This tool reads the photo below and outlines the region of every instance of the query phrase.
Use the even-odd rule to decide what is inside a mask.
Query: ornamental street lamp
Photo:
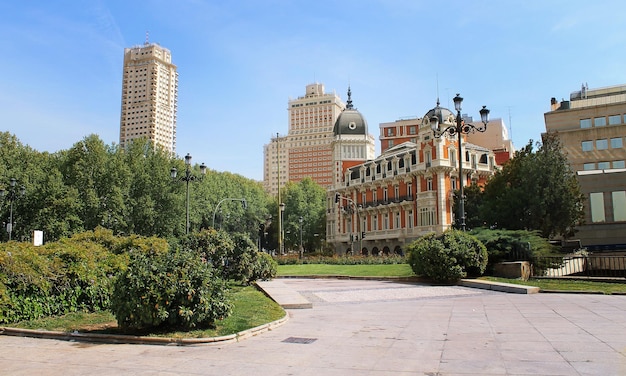
[[[213,222],[212,227],[215,228],[215,224],[216,212],[217,212],[220,205],[225,201],[241,201],[243,209],[247,209],[247,202],[245,198],[225,198],[221,200],[220,200],[216,206],[216,207],[213,214]]]
[[[11,178],[9,182],[9,190],[1,189],[0,192],[0,198],[9,202],[10,211],[9,220],[6,226],[6,230],[8,233],[8,239],[10,242],[12,238],[13,222],[13,203],[18,199],[24,196],[26,189],[24,185],[20,185],[18,192],[17,187],[17,181],[15,178]]]
[[[202,179],[206,175],[207,167],[203,162],[200,166],[201,177],[198,177],[192,174],[191,169],[191,162],[192,156],[188,153],[185,157],[185,162],[186,168],[185,175],[177,179],[177,169],[174,167],[171,168],[170,175],[172,180],[179,181],[184,181],[186,184],[186,234],[188,234],[190,225],[189,214],[189,183],[193,181]]]
[[[461,113],[461,105],[463,98],[458,94],[453,98],[455,109],[457,112],[455,124],[448,127],[442,130],[441,125],[444,121],[441,111],[438,107],[434,114],[429,120],[435,137],[439,138],[446,133],[452,136],[458,135],[459,161],[459,179],[460,187],[459,191],[460,195],[459,200],[459,225],[464,232],[466,228],[465,218],[463,182],[463,167],[462,138],[462,134],[473,133],[477,131],[481,133],[487,131],[488,116],[490,111],[484,105],[480,111],[482,125],[476,126],[470,123],[466,123],[462,120]]]

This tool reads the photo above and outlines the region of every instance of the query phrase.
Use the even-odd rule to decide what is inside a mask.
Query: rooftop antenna
[[[150,44],[149,43],[149,31],[146,31],[145,44],[146,45]]]

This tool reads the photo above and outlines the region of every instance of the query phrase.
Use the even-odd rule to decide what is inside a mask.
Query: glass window
[[[616,191],[612,193],[612,201],[613,207],[614,221],[626,221],[626,191]]]
[[[583,165],[583,169],[586,170],[595,170],[595,163],[586,163]]]
[[[409,134],[413,135],[416,134],[416,126],[410,126],[409,129]]]
[[[611,146],[611,148],[622,148],[623,146],[623,140],[620,136],[619,138],[611,138],[610,142]]]
[[[580,122],[580,127],[583,128],[591,128],[592,125],[591,120],[592,119],[581,119]]]
[[[609,169],[610,167],[610,162],[598,162],[598,169]]]
[[[585,151],[592,151],[593,149],[593,141],[582,141],[582,150]]]
[[[594,223],[600,222],[604,222],[605,218],[604,201],[602,192],[597,192],[593,193],[590,193],[590,198],[591,218]]]
[[[626,162],[623,160],[617,160],[612,162],[612,167],[615,169],[619,169],[626,168]]]
[[[606,118],[604,117],[597,117],[595,118],[594,119],[594,126],[598,127],[601,126],[605,126],[606,124]]]
[[[620,115],[612,115],[608,117],[608,124],[610,125],[614,125],[621,124],[621,120],[622,116]]]
[[[596,149],[599,150],[604,150],[608,149],[608,140],[606,139],[600,139],[596,140]]]

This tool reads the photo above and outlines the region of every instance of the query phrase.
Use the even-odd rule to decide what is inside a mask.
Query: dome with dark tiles
[[[348,92],[348,100],[345,108],[338,117],[335,123],[333,131],[334,135],[367,135],[367,122],[361,113],[353,107],[351,97],[351,91],[349,87]]]
[[[437,99],[437,103],[435,108],[429,110],[424,116],[422,120],[422,126],[429,126],[430,122],[433,117],[437,117],[440,125],[455,125],[455,116],[453,112],[446,108],[440,106],[439,98]]]

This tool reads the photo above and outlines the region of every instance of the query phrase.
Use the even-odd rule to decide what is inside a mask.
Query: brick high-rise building
[[[289,131],[287,135],[272,137],[271,142],[264,146],[264,185],[267,192],[276,195],[279,188],[284,186],[288,182],[297,182],[308,176],[323,187],[328,188],[332,186],[335,174],[335,167],[333,163],[332,144],[334,140],[333,128],[336,120],[346,107],[337,94],[324,92],[324,85],[320,83],[314,83],[306,86],[306,92],[304,96],[289,100],[288,105]],[[368,157],[374,157],[374,136],[368,135],[364,139],[370,146],[371,153]]]
[[[156,44],[147,42],[143,45],[124,49],[124,59],[120,125],[120,145],[123,149],[129,141],[139,138],[145,138],[173,154],[176,146],[177,99],[178,91],[178,77],[177,68],[172,62],[171,51]]]

